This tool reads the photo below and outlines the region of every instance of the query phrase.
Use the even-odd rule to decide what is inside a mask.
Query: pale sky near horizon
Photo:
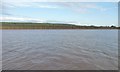
[[[67,23],[81,25],[88,25],[105,26],[118,25],[118,3],[116,2],[41,2],[31,1],[27,2],[21,1],[16,2],[12,1],[13,2],[5,1],[2,4],[2,14],[0,14],[1,20],[4,21],[9,21],[26,22],[51,22],[56,23],[54,22],[63,23]]]

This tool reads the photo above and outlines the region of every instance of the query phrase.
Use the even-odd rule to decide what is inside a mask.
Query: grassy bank
[[[69,24],[59,24],[45,23],[25,23],[11,22],[1,22],[0,25],[1,23],[0,28],[1,29],[120,29],[120,28],[112,26],[110,27],[105,26],[107,27],[101,26],[97,27],[99,26],[80,26]]]

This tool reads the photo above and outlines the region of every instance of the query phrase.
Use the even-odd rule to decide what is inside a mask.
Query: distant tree
[[[110,27],[115,28],[116,26],[111,25],[113,26]]]

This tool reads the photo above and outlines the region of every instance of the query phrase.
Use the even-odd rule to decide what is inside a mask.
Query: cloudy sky
[[[5,0],[1,2],[2,8],[0,8],[1,11],[2,9],[2,13],[0,15],[0,19],[3,21],[10,21],[27,22],[50,22],[67,23],[81,25],[101,25],[105,26],[118,25],[118,19],[117,21],[118,15],[118,3],[116,2],[42,2],[38,0]]]

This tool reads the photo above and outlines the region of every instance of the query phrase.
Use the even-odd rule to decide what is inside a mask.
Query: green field
[[[96,26],[80,26],[69,24],[59,24],[45,23],[26,23],[20,22],[22,23],[18,22],[1,22],[0,25],[1,23],[0,28],[1,29],[120,29],[120,27],[110,26],[111,27],[105,26],[98,26],[100,27]]]

